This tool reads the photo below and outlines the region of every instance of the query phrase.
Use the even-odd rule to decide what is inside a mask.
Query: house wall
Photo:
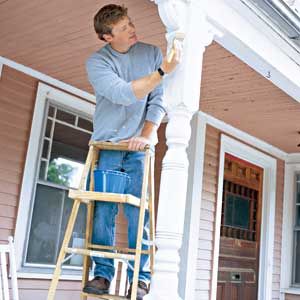
[[[220,148],[220,137],[222,132],[210,126],[207,126],[205,150],[204,169],[201,212],[200,215],[200,222],[198,248],[196,290],[195,299],[209,299],[210,296],[213,261],[214,225],[215,227],[216,207],[218,184],[219,156]],[[280,160],[277,160],[277,179],[276,202],[275,230],[273,272],[273,288],[272,299],[279,300],[280,280],[280,268],[281,248],[282,226],[283,198],[284,168],[284,162]]]
[[[285,299],[286,300],[300,300],[300,295],[296,295],[286,294]]]
[[[36,79],[22,73],[4,65],[0,82],[0,190],[0,243],[6,243],[9,235],[14,235],[22,178],[26,156],[34,108],[38,82]],[[20,299],[24,300],[39,299],[46,299],[47,294],[50,282],[49,280],[27,279],[18,279],[20,294]],[[64,300],[68,300],[74,297],[78,298],[81,285],[79,281],[60,281],[57,291],[57,299]],[[163,124],[159,130],[159,143],[156,148],[155,189],[156,195],[158,194],[161,168],[161,163],[166,148],[164,138],[165,124]],[[120,214],[117,220],[117,228],[116,232],[117,244],[122,245],[126,245],[127,236],[126,223],[127,223],[120,209]]]
[[[35,95],[37,88],[37,81],[34,79],[4,65],[0,82],[0,176],[0,242],[6,242],[8,236],[13,234],[15,226],[17,213],[18,203],[27,148],[35,99]]]

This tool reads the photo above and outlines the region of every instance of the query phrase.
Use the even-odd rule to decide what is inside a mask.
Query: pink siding
[[[14,230],[23,171],[30,129],[36,90],[38,82],[34,79],[10,68],[4,66],[0,82],[0,142],[1,146],[0,153],[0,242],[6,242],[8,236],[14,234]]]
[[[210,295],[211,284],[212,266],[213,254],[214,232],[215,214],[217,194],[219,152],[220,136],[220,132],[214,128],[207,126],[205,149],[203,184],[202,199],[200,219],[200,229],[198,245],[197,273],[196,280],[196,292],[195,299],[199,299],[208,300]]]

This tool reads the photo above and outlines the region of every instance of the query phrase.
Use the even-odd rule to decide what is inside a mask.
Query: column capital
[[[167,106],[177,105],[183,102],[190,110],[195,111],[199,110],[200,87],[202,68],[202,60],[205,49],[213,40],[214,35],[216,31],[212,25],[207,21],[206,8],[204,1],[188,0],[154,0],[158,7],[159,15],[166,28],[167,52],[172,48],[174,39],[177,32],[185,37],[183,41],[178,40],[182,45],[182,58],[180,63],[174,72],[166,76],[164,80],[164,101]]]

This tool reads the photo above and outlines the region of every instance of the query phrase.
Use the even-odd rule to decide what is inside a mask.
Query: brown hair
[[[127,11],[128,9],[122,5],[123,6],[112,4],[108,4],[110,5],[103,6],[97,13],[94,17],[94,26],[95,30],[98,35],[99,39],[106,41],[103,37],[104,34],[112,34],[112,29],[111,25],[115,24],[126,16],[127,16]]]

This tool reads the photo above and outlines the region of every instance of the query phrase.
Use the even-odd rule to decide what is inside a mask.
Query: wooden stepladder
[[[136,300],[138,279],[140,264],[141,254],[150,254],[150,261],[151,271],[153,274],[154,256],[155,252],[154,237],[154,159],[152,156],[150,147],[146,146],[144,150],[145,154],[144,170],[141,199],[129,194],[123,194],[96,192],[94,190],[94,170],[99,157],[100,150],[110,150],[129,151],[127,142],[118,144],[107,142],[99,142],[91,141],[89,144],[89,150],[78,190],[69,189],[69,197],[75,200],[74,202],[57,262],[48,294],[48,300],[54,300],[57,286],[61,272],[62,264],[76,254],[84,255],[83,265],[82,286],[83,288],[88,281],[90,265],[90,257],[100,257],[130,261],[134,261],[134,272],[132,286],[131,300]],[[134,249],[92,244],[91,240],[93,224],[94,206],[94,201],[100,201],[131,204],[140,208],[136,248]],[[85,242],[85,248],[70,248],[69,245],[79,208],[81,204],[87,205],[87,220]],[[146,242],[150,245],[149,250],[142,250],[144,221],[145,217],[145,213],[147,209],[149,210],[150,240]],[[88,296],[103,299],[125,299],[127,297],[107,294],[103,295],[93,295],[82,292],[81,299],[86,300]],[[86,181],[90,171],[90,180],[89,191],[86,190]],[[70,255],[65,258],[66,254]]]

